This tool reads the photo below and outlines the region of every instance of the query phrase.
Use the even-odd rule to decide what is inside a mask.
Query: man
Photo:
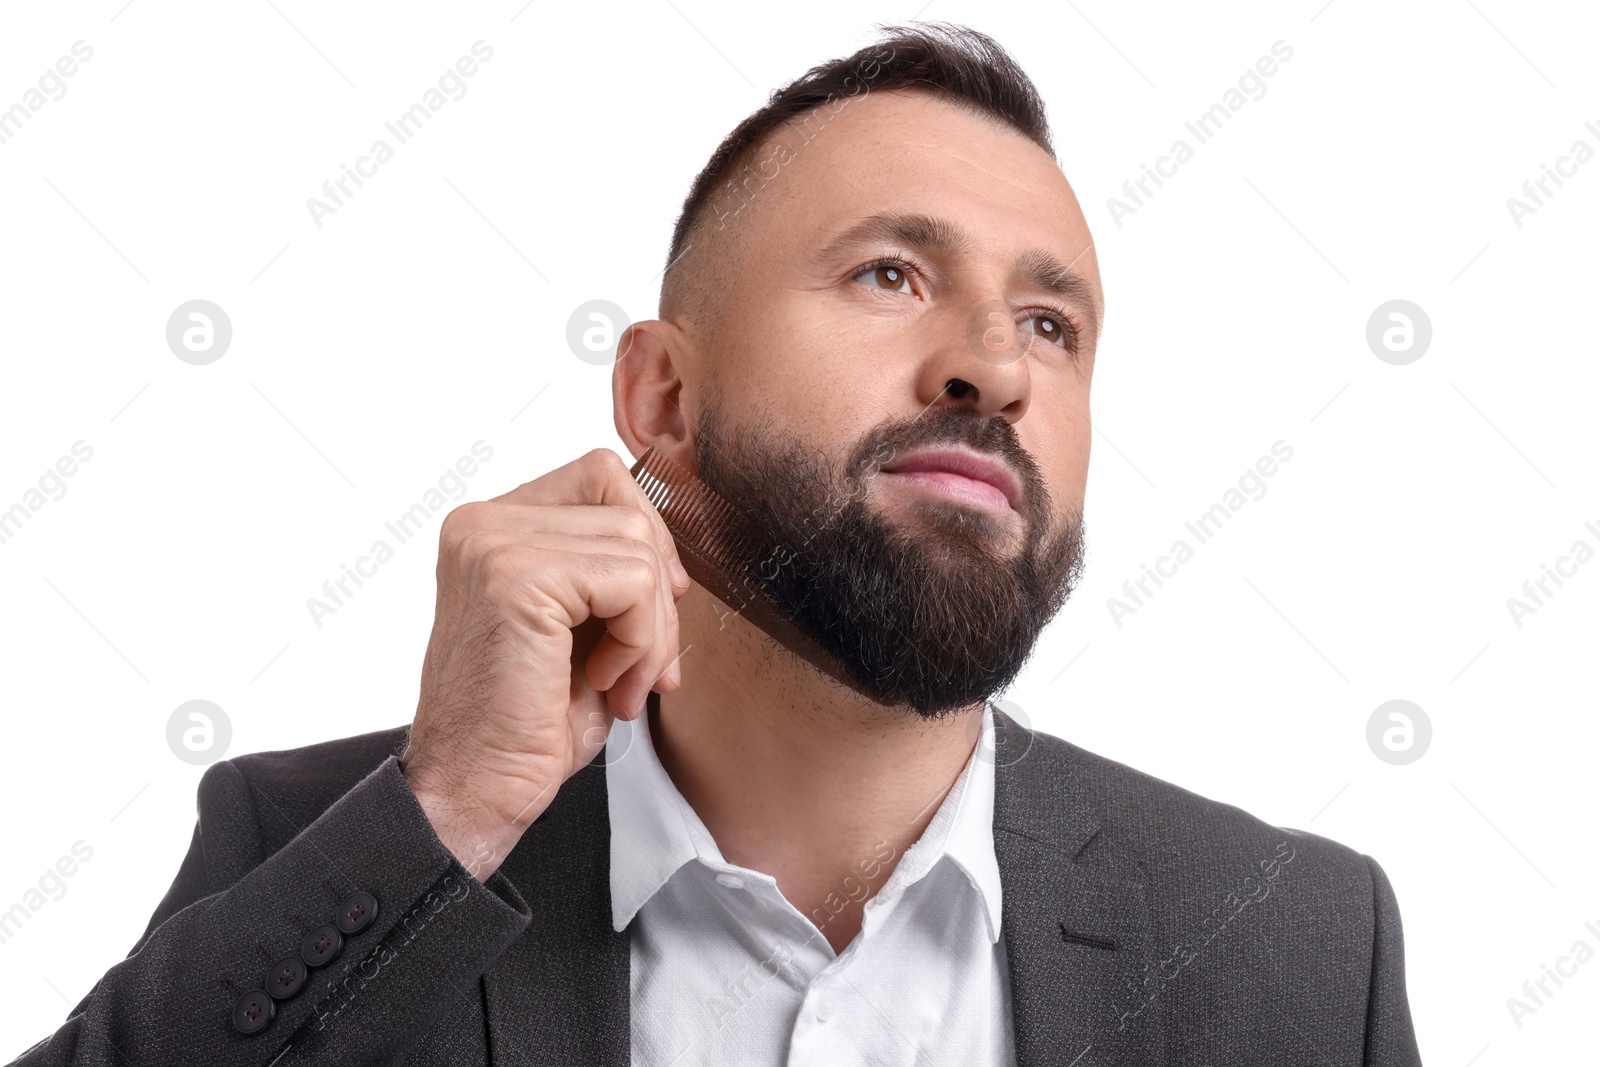
[[[599,449],[491,501],[457,507],[441,527],[436,617],[410,727],[221,762],[202,778],[194,844],[140,944],[92,990],[61,1029],[18,1061],[31,1064],[1178,1064],[1415,1064],[1397,903],[1378,864],[1336,843],[1259,820],[1022,726],[989,703],[1016,675],[1082,569],[1081,515],[1090,445],[1089,388],[1104,303],[1090,232],[1053,154],[1037,92],[995,42],[961,27],[917,26],[805,75],[731,133],[693,187],[673,239],[658,318],[629,328],[612,378],[616,429],[635,457],[653,445],[733,502],[764,536],[738,563],[836,665],[847,686],[777,644],[689,579],[666,527],[615,453]]]

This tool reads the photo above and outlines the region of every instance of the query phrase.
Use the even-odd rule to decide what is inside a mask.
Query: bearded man
[[[1260,820],[1026,727],[996,706],[1081,574],[1091,379],[1105,306],[1092,237],[1053,149],[1038,92],[996,42],[963,27],[919,24],[807,73],[732,131],[693,185],[671,241],[658,318],[629,326],[613,371],[614,428],[634,458],[651,448],[693,472],[760,534],[731,565],[830,661],[823,672],[690,579],[667,528],[617,452],[597,449],[492,500],[458,506],[441,526],[436,609],[414,720],[391,730],[217,763],[202,778],[194,845],[139,945],[22,1064],[582,1064],[1411,1065],[1419,1062],[1406,999],[1398,904],[1379,865],[1345,846]]]

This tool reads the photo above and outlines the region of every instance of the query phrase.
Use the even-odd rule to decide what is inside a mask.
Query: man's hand
[[[669,532],[615,451],[599,449],[490,501],[463,504],[450,512],[441,526],[435,619],[421,676],[421,695],[401,768],[440,839],[481,882],[490,876],[567,780],[603,747],[613,716],[631,720],[642,711],[650,690],[669,692],[680,684],[677,602],[691,584]]]

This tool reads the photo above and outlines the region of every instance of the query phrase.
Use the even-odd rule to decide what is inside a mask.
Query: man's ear
[[[612,382],[614,417],[617,433],[635,458],[653,444],[676,459],[687,455],[692,447],[694,432],[681,407],[684,402],[681,369],[692,356],[689,340],[676,325],[662,320],[645,320],[631,324],[620,338]]]

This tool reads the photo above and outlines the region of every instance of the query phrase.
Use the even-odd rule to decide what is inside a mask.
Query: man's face
[[[769,588],[783,608],[879,693],[929,714],[969,705],[1009,683],[1079,573],[1079,525],[1090,449],[1089,388],[1101,306],[1099,278],[1087,224],[1057,164],[1031,141],[925,94],[890,92],[859,96],[809,129],[785,128],[760,155],[784,162],[746,207],[723,218],[724,227],[748,227],[729,242],[734,270],[715,334],[695,338],[703,357],[684,368],[684,413],[695,427],[694,462],[702,477],[797,554]]]

